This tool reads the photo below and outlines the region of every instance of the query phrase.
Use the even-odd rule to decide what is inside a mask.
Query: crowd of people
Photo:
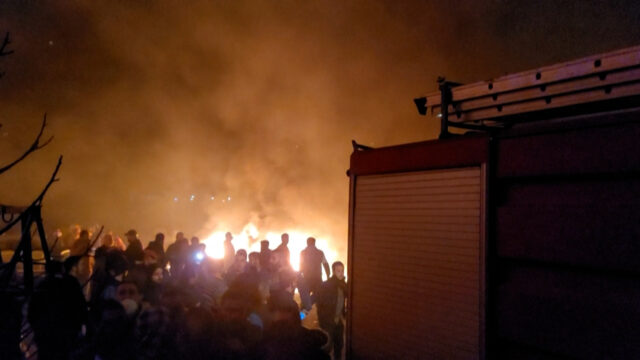
[[[189,239],[181,232],[176,234],[175,241],[165,249],[165,235],[160,233],[144,248],[135,229],[125,233],[127,243],[125,249],[109,234],[103,236],[98,247],[94,249],[88,231],[83,230],[71,246],[69,258],[62,262],[51,262],[45,276],[37,284],[28,304],[27,319],[32,330],[38,359],[263,359],[341,359],[343,354],[344,320],[347,292],[343,262],[334,262],[330,267],[322,251],[316,247],[314,237],[307,238],[307,247],[300,253],[300,271],[295,271],[290,263],[289,236],[282,233],[280,245],[271,250],[267,240],[260,241],[261,251],[248,253],[245,249],[234,249],[232,233],[226,233],[224,259],[214,259],[206,256],[205,247],[196,236]],[[315,308],[320,329],[302,327],[302,319]],[[3,353],[22,356],[11,341],[4,341]],[[299,294],[300,306],[293,295],[296,288]],[[328,280],[322,282],[323,269]]]

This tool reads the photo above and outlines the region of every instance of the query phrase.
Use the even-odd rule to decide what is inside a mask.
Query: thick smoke
[[[555,1],[510,3],[495,1],[481,5],[474,1],[434,2],[355,1],[351,2],[241,1],[36,2],[10,1],[0,3],[0,30],[11,31],[13,55],[0,60],[0,70],[7,73],[0,81],[0,149],[6,161],[21,151],[36,133],[43,112],[50,113],[47,133],[55,135],[54,142],[2,178],[0,197],[4,203],[26,204],[45,182],[58,154],[65,154],[61,178],[45,200],[45,222],[50,226],[103,224],[118,234],[135,227],[147,242],[156,231],[180,231],[201,236],[222,225],[236,232],[251,220],[261,229],[301,228],[335,238],[336,245],[346,248],[349,156],[351,138],[373,147],[435,138],[437,126],[418,116],[410,100],[434,89],[436,76],[445,74],[453,80],[467,82],[630,45],[638,39],[638,5],[631,1],[625,12],[586,2],[559,4]]]

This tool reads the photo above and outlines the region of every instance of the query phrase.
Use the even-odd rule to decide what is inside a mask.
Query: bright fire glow
[[[344,259],[339,259],[337,250],[331,245],[332,241],[327,237],[317,236],[309,232],[295,229],[280,231],[282,232],[260,232],[254,224],[248,223],[239,234],[233,234],[232,244],[236,250],[245,249],[249,253],[255,251],[260,252],[260,241],[265,239],[269,241],[269,246],[272,251],[281,243],[281,233],[289,233],[289,242],[288,247],[290,251],[290,261],[293,268],[299,272],[300,260],[300,252],[307,246],[306,241],[308,237],[312,236],[316,238],[316,247],[323,251],[329,264],[338,260],[345,262]],[[224,257],[224,242],[226,231],[220,230],[214,232],[202,241],[206,246],[205,252],[209,257],[220,259]]]

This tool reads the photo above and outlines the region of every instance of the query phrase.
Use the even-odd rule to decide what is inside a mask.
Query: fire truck
[[[374,149],[355,143],[350,159],[349,244],[348,261],[349,297],[346,334],[349,359],[566,359],[640,359],[640,45],[463,86],[440,78],[438,91],[414,100],[420,114],[440,124],[439,139]]]

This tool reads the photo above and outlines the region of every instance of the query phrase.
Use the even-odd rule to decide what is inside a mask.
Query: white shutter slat
[[[420,354],[403,354],[410,357],[466,359],[479,357],[480,351],[480,283],[481,245],[482,173],[479,167],[458,169],[436,170],[394,174],[360,176],[355,179],[352,253],[352,320],[351,345],[354,353],[384,355],[396,358],[400,355],[398,348],[422,349]],[[398,309],[405,309],[410,314],[398,314]]]

